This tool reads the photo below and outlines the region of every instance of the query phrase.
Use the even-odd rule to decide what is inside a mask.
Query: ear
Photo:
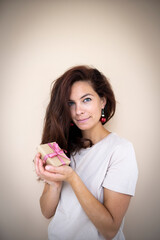
[[[104,108],[107,102],[106,98],[104,97],[102,97],[101,100],[101,104],[102,110]]]

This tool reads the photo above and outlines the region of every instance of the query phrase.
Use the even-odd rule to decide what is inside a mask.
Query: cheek
[[[99,120],[101,117],[101,109],[102,108],[98,107],[95,112],[95,116],[98,121],[99,121]]]
[[[97,111],[97,117],[100,118],[101,116],[101,111],[100,107]]]
[[[72,119],[74,115],[74,110],[72,106],[70,109],[70,114]]]
[[[100,114],[101,116],[101,105],[97,103],[95,107],[94,106],[94,110],[95,114],[99,116]]]

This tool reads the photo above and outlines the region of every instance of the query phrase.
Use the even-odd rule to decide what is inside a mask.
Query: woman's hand
[[[65,165],[57,167],[51,166],[52,165],[47,165],[46,164],[45,169],[43,173],[46,174],[44,175],[54,181],[65,181],[69,183],[71,183],[73,179],[76,174],[73,169],[69,166]]]
[[[34,161],[35,163],[35,169],[38,176],[38,177],[46,182],[45,186],[44,184],[44,189],[41,197],[40,198],[40,205],[42,213],[47,219],[51,218],[55,213],[59,200],[62,186],[62,182],[61,180],[57,180],[54,178],[54,174],[53,174],[45,169],[44,164],[46,163],[40,158],[41,156],[39,152],[35,157]]]
[[[39,152],[35,157],[34,160],[36,173],[39,178],[43,180],[45,180],[43,181],[58,188],[61,187],[62,183],[62,181],[55,181],[53,178],[53,176],[51,176],[50,172],[47,171],[47,168],[46,170],[44,166],[44,162],[41,158],[40,159],[41,155]]]

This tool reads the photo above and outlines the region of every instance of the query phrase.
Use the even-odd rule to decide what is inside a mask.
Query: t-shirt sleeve
[[[135,192],[136,185],[138,177],[138,171],[135,153],[133,146],[130,142],[124,142],[116,147],[111,156],[108,168],[102,185],[103,187],[113,191],[134,196]]]

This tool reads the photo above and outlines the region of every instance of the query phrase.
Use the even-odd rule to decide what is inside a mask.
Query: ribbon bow
[[[67,159],[69,158],[65,156],[64,157],[64,153],[63,150],[60,149],[57,143],[53,143],[53,145],[50,143],[48,143],[48,146],[55,151],[53,152],[55,153],[50,153],[44,156],[44,162],[45,160],[45,163],[48,158],[52,158],[56,156],[57,156],[60,161],[62,164],[62,165],[66,165],[66,164],[62,158],[59,156],[62,156]]]

